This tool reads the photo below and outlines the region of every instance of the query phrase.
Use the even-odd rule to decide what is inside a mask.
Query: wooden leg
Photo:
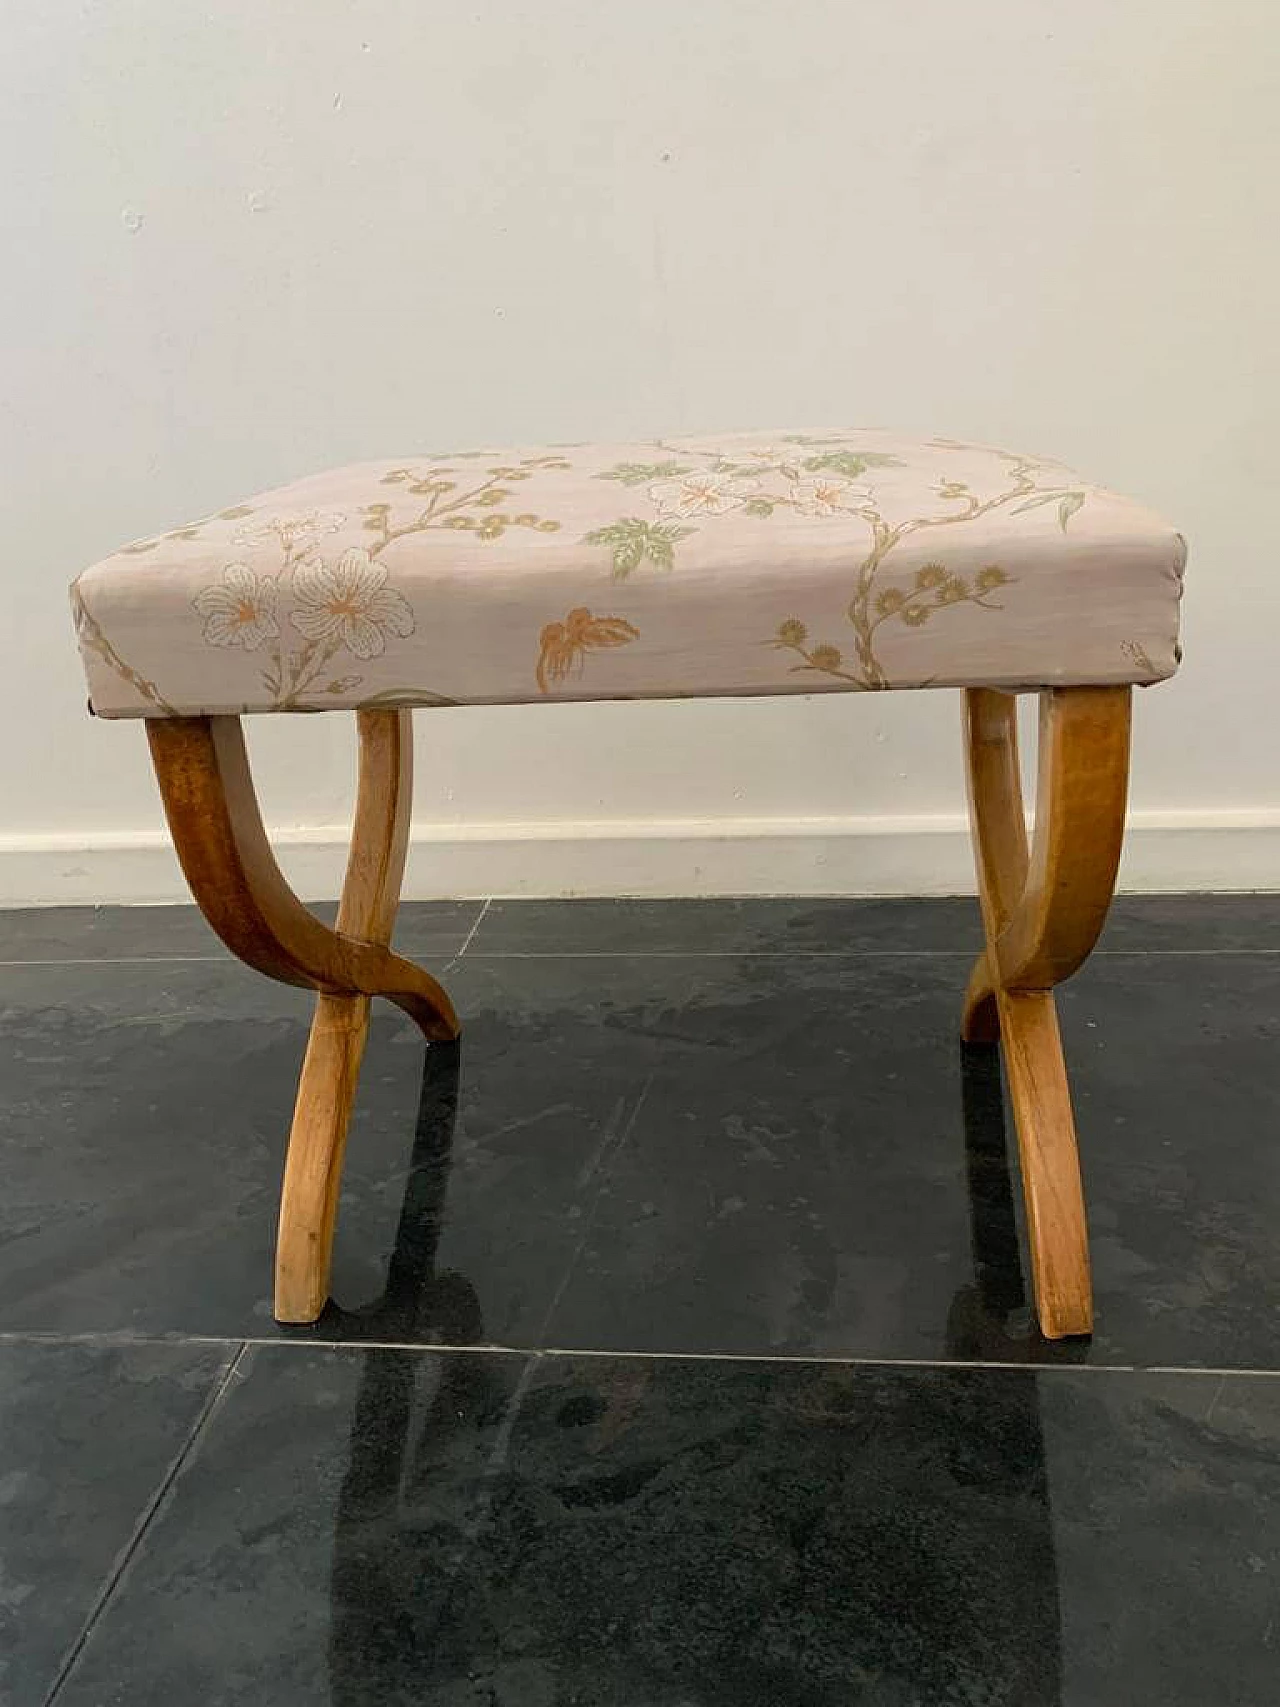
[[[276,1255],[275,1314],[281,1322],[311,1322],[326,1304],[346,1136],[369,1025],[371,1002],[367,995],[337,995],[321,991],[318,997],[298,1090],[283,1179]],[[352,841],[336,926],[338,934],[384,946],[390,941],[403,878],[412,791],[412,725],[409,711],[358,713],[360,768]]]
[[[370,997],[383,994],[412,1016],[430,1040],[457,1036],[458,1020],[444,990],[426,972],[390,952],[388,946],[400,892],[407,841],[412,775],[410,714],[405,710],[359,712],[360,773],[352,843],[336,928],[324,926],[293,895],[274,861],[256,802],[239,720],[233,717],[156,719],[147,724],[155,768],[176,849],[194,896],[214,929],[240,958],[278,980],[318,990],[317,1003],[298,1092],[285,1169],[277,1250],[275,1311],[281,1322],[313,1322],[327,1299],[331,1251],[346,1133],[368,1027]]]
[[[964,1007],[963,1035],[967,1042],[1002,1042],[1019,1145],[1036,1302],[1042,1332],[1050,1338],[1091,1332],[1093,1316],[1086,1222],[1073,1117],[1052,989],[1080,967],[1097,940],[1112,896],[1122,841],[1127,793],[1131,689],[1117,687],[1053,689],[1042,691],[1035,836],[1028,848],[1021,791],[1014,696],[987,689],[966,690],[965,700],[970,806],[986,943],[971,977]]]

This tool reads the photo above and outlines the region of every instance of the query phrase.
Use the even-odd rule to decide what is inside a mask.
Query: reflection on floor
[[[307,1003],[232,963],[187,911],[0,914],[5,1059],[0,1333],[0,1703],[492,1703],[505,1707],[814,1707],[823,1703],[1272,1704],[1280,1671],[1280,1156],[1280,899],[1191,897],[1119,902],[1100,953],[1062,998],[1093,1223],[1100,1331],[1091,1343],[1046,1344],[1028,1307],[997,1057],[955,1042],[955,1018],[975,934],[971,902],[522,903],[407,908],[404,948],[443,967],[466,1019],[464,1043],[426,1051],[394,1013],[378,1020],[353,1133],[332,1303],[315,1329],[276,1329],[267,1304],[275,1188]]]

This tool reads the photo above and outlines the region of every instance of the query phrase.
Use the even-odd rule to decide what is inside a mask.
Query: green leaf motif
[[[1037,493],[1027,499],[1022,503],[1013,507],[1010,514],[1018,514],[1055,501],[1059,495],[1056,491]]]
[[[592,531],[585,536],[586,543],[604,545],[611,549],[614,579],[624,579],[646,559],[658,567],[670,571],[674,566],[674,544],[698,530],[669,523],[650,522],[639,518],[623,518],[616,522]]]
[[[600,479],[615,480],[629,487],[640,485],[653,480],[679,477],[689,472],[688,468],[674,461],[652,463],[622,462],[594,477]]]
[[[614,543],[613,558],[613,566],[615,578],[625,578],[643,561],[645,546],[643,535],[632,534],[619,539]]]
[[[804,458],[803,468],[810,473],[830,471],[851,479],[858,479],[870,468],[877,467],[898,466],[900,459],[885,453],[838,450]]]
[[[670,571],[674,566],[673,546],[678,540],[694,533],[697,529],[666,524],[655,524],[650,529],[645,549],[649,560],[660,567]]]
[[[773,513],[775,504],[767,498],[757,497],[748,500],[743,507],[746,514],[758,517],[770,517]]]
[[[782,442],[808,447],[829,446],[842,446],[845,442],[845,435],[814,435],[802,434],[783,434]],[[865,467],[890,467],[901,466],[901,459],[890,453],[871,451],[850,452],[846,449],[841,453],[861,460]]]
[[[1084,505],[1085,499],[1083,492],[1074,491],[1063,497],[1059,505],[1058,514],[1061,529],[1065,533],[1069,519]]]

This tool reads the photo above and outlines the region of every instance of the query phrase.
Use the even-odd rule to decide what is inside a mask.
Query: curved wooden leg
[[[345,1143],[369,1026],[370,997],[322,994],[318,995],[297,1092],[284,1169],[276,1243],[274,1316],[282,1323],[315,1322],[327,1301]]]
[[[368,996],[319,993],[297,1094],[284,1171],[276,1252],[275,1315],[281,1322],[311,1322],[321,1313],[327,1298],[346,1137],[369,1026],[371,1002]],[[412,788],[412,725],[409,711],[358,712],[360,766],[351,848],[336,924],[338,934],[382,946],[389,944],[399,899],[407,847]]]
[[[970,806],[986,943],[968,984],[962,1030],[967,1042],[1002,1042],[1019,1144],[1037,1310],[1042,1331],[1049,1339],[1092,1331],[1092,1298],[1085,1215],[1073,1117],[1052,989],[1078,969],[1097,941],[1112,896],[1122,841],[1127,793],[1131,691],[1130,687],[1049,689],[1042,692],[1035,839],[1028,849],[1018,763],[1015,697],[989,689],[965,691]]]
[[[319,991],[296,1102],[284,1177],[277,1251],[275,1313],[282,1322],[309,1322],[317,1318],[326,1300],[345,1138],[368,1027],[370,997],[384,994],[411,1015],[431,1040],[456,1037],[458,1021],[446,993],[426,972],[388,950],[407,847],[412,775],[410,712],[390,710],[359,712],[360,772],[352,844],[336,928],[324,926],[293,895],[274,861],[259,813],[238,718],[149,720],[148,735],[174,844],[196,899],[212,926],[237,956],[273,977]]]

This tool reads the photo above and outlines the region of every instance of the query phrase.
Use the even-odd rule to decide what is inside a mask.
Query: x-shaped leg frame
[[[1079,969],[1098,939],[1114,889],[1125,821],[1132,693],[1130,687],[1044,689],[1040,695],[1040,741],[1034,837],[1029,847],[1019,769],[1015,696],[986,689],[965,690],[965,711],[970,807],[986,943],[970,980],[962,1023],[966,1042],[1001,1042],[1019,1146],[1034,1290],[1041,1330],[1049,1339],[1091,1332],[1093,1313],[1086,1221],[1074,1122],[1052,988]]]
[[[332,1244],[346,1134],[375,994],[394,1001],[435,1041],[456,1037],[458,1021],[447,994],[429,974],[389,950],[406,854],[412,781],[412,724],[407,710],[359,712],[360,772],[352,844],[335,928],[324,925],[293,894],[274,860],[257,804],[238,717],[155,718],[147,726],[154,764],[177,853],[193,894],[215,931],[238,957],[273,978],[318,992],[288,1146],[277,1245],[275,1313],[282,1322],[313,1322],[327,1301]],[[987,944],[970,980],[962,1027],[966,1041],[1002,1042],[1018,1137],[1040,1327],[1049,1338],[1090,1332],[1092,1309],[1086,1227],[1074,1126],[1052,989],[1081,966],[1097,939],[1113,892],[1126,804],[1131,689],[1121,687],[1046,689],[1041,694],[1041,735],[1035,836],[1029,848],[1020,785],[1014,696],[980,688],[965,691],[971,811]]]
[[[316,1007],[298,1089],[283,1182],[276,1256],[275,1313],[281,1322],[312,1322],[327,1301],[333,1237],[346,1135],[369,1023],[370,999],[382,995],[411,1015],[429,1040],[455,1038],[459,1024],[447,994],[429,974],[389,950],[405,863],[412,787],[412,723],[408,710],[359,711],[360,767],[352,842],[335,929],[322,924],[293,894],[275,862],[257,805],[239,718],[229,716],[151,720],[147,726],[153,759],[176,850],[194,896],[215,931],[238,957],[276,980],[317,990]]]

